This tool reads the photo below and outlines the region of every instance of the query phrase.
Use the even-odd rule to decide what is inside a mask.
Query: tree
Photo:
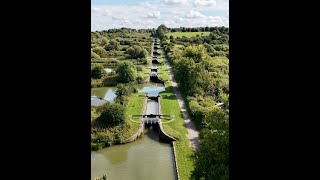
[[[99,65],[94,66],[92,70],[91,71],[91,77],[95,79],[99,79],[103,77],[105,74],[106,76],[106,72],[103,67],[103,66],[99,64]]]
[[[117,89],[115,93],[117,96],[117,97],[122,96],[127,96],[131,94],[132,93],[132,89],[131,91],[130,86],[127,86],[123,84],[118,84],[117,87]]]
[[[101,114],[97,119],[101,127],[111,127],[125,123],[125,107],[120,104],[116,103],[109,103],[109,102],[101,106]]]
[[[165,33],[169,30],[168,29],[164,24],[162,24],[157,28],[156,33],[156,34],[160,39],[161,40],[165,37]]]
[[[98,47],[93,48],[93,52],[100,56],[102,58],[106,58],[107,57],[107,53],[106,50],[101,47],[98,46]]]
[[[133,63],[129,62],[124,62],[120,64],[116,70],[116,71],[118,75],[118,81],[122,83],[127,83],[135,81],[137,77],[137,71]]]
[[[141,58],[146,58],[148,53],[149,52],[140,46],[135,45],[130,47],[126,50],[126,53],[130,55],[130,57],[134,59]]]
[[[206,124],[203,130],[200,131],[201,144],[199,149],[196,153],[197,158],[196,159],[195,168],[192,173],[191,178],[193,180],[204,179],[208,180],[213,179],[218,179],[225,180],[229,179],[229,121],[228,116],[221,108],[216,107],[212,111],[208,113],[204,120]]]
[[[101,57],[99,55],[92,51],[91,52],[91,59],[99,59]]]
[[[196,63],[200,62],[205,58],[208,56],[206,52],[206,48],[202,45],[198,45],[200,46],[190,46],[185,49],[183,55],[184,57],[188,57],[193,59]]]
[[[116,50],[116,51],[120,50],[120,43],[117,41],[113,39],[108,42],[110,43],[105,46],[105,50],[109,51],[112,50]]]

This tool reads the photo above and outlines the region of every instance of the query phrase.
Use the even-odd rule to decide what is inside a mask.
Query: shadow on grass
[[[161,95],[162,100],[163,99],[167,99],[174,100],[176,99],[176,96],[174,95]]]

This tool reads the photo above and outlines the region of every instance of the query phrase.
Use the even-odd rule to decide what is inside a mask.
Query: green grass
[[[128,116],[128,115],[133,114],[141,114],[143,110],[144,104],[144,99],[145,93],[143,92],[138,92],[140,93],[135,93],[131,95],[129,101],[128,106],[126,110],[126,122],[131,126],[130,130],[126,136],[124,136],[128,138],[138,131],[139,127],[139,124],[131,121],[130,120]],[[138,118],[131,118],[136,121],[140,120],[139,119],[139,116]]]
[[[171,32],[169,33],[164,34],[169,38],[171,35],[175,38],[185,36],[189,38],[191,37],[195,37],[198,33],[200,37],[202,33],[203,33],[204,36],[207,36],[211,33],[209,32]]]
[[[190,178],[191,172],[194,168],[194,159],[193,157],[194,153],[192,149],[189,145],[189,143],[186,135],[188,130],[186,129],[182,113],[181,111],[172,87],[170,81],[170,86],[166,87],[166,91],[160,93],[161,95],[160,103],[161,107],[161,112],[164,114],[170,114],[175,116],[173,121],[169,123],[163,124],[162,125],[166,133],[176,138],[177,140],[175,144],[178,167],[180,178],[182,180],[187,180]]]
[[[165,62],[165,60],[162,55],[159,59],[158,57],[158,60],[161,64],[161,62],[165,63],[163,65],[159,67],[158,72],[159,77],[163,80],[169,80],[169,78],[167,66]]]

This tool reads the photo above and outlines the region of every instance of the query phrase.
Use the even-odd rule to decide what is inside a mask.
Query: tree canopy
[[[118,81],[122,83],[127,83],[135,81],[137,77],[137,71],[133,63],[129,62],[124,62],[120,64],[116,70],[116,71],[118,75]]]
[[[107,56],[107,51],[103,48],[98,46],[98,47],[93,48],[93,52],[100,56],[102,58],[106,58]]]
[[[92,70],[91,71],[91,77],[95,79],[99,79],[103,77],[105,74],[106,76],[106,71],[104,69],[102,65],[98,64],[99,65],[94,66]]]
[[[146,58],[148,53],[149,52],[140,46],[134,45],[130,47],[126,50],[126,53],[130,55],[131,58],[135,59],[142,58]]]
[[[125,122],[125,107],[117,103],[109,103],[109,102],[105,104],[100,108],[101,113],[100,117],[97,118],[97,120],[101,127],[110,127],[122,124],[126,123]]]

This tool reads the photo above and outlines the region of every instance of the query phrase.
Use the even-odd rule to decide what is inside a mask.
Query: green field
[[[202,34],[203,33],[203,36],[207,36],[211,33],[210,32],[171,32],[169,33],[164,34],[169,38],[172,34],[173,38],[175,38],[185,36],[189,38],[191,37],[195,37],[198,33],[200,37]]]

